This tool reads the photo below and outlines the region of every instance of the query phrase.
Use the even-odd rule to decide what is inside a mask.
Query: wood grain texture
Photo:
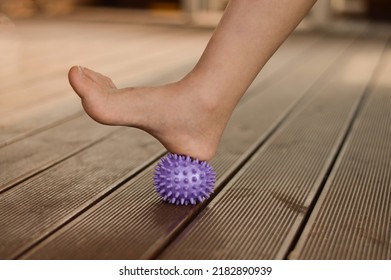
[[[89,117],[84,114],[78,117],[46,131],[4,147],[0,149],[0,193],[8,189],[22,181],[77,153],[86,148],[100,141],[118,129],[113,127],[99,125],[91,120]]]
[[[154,139],[142,131],[124,128],[88,149],[22,183],[8,191],[0,195],[0,211],[1,215],[0,228],[0,258],[5,259],[11,258],[30,246],[81,211],[89,206],[123,182],[145,167],[148,162],[164,152],[163,147]]]
[[[0,242],[0,259],[280,259],[353,258],[390,259],[390,249],[389,140],[389,99],[390,46],[382,56],[385,36],[360,36],[356,34],[294,33],[263,69],[234,112],[224,134],[216,156],[211,163],[217,172],[216,190],[211,199],[197,206],[179,207],[164,203],[154,191],[152,177],[157,159],[166,152],[160,143],[145,133],[136,129],[102,126],[95,123],[82,112],[79,99],[71,90],[66,79],[67,70],[71,64],[81,64],[111,76],[119,86],[157,85],[177,80],[188,72],[195,64],[211,34],[211,30],[168,26],[95,22],[69,18],[63,21],[34,19],[18,24],[16,28],[0,29]]]
[[[299,240],[297,247],[290,255],[290,259],[378,259],[391,260],[391,254],[391,140],[391,82],[390,78],[391,68],[391,46],[388,45],[379,68],[379,73],[369,89],[368,97],[353,127],[352,132],[346,142],[339,158],[328,180],[324,190]]]
[[[152,177],[153,165],[83,214],[44,241],[30,252],[23,256],[23,258],[97,259],[117,259],[152,258],[185,227],[203,207],[208,207],[206,204],[194,207],[176,207],[163,203],[155,193],[152,187]],[[217,190],[218,192],[262,141],[269,135],[282,119],[313,84],[352,41],[348,39],[343,41],[323,42],[316,52],[311,52],[318,65],[317,69],[312,69],[312,62],[304,63],[294,71],[285,76],[262,91],[254,93],[251,98],[236,109],[225,132],[216,157],[212,163],[218,175],[217,180]],[[297,83],[298,77],[307,77],[307,82]],[[294,84],[296,89],[291,90]],[[318,56],[318,50],[322,55]]]

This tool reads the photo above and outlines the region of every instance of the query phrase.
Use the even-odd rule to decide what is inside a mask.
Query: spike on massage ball
[[[154,184],[156,192],[167,202],[178,205],[186,205],[199,203],[208,198],[213,191],[214,187],[216,174],[211,166],[206,162],[193,159],[188,156],[173,154],[170,153],[161,159],[156,166],[154,176]]]

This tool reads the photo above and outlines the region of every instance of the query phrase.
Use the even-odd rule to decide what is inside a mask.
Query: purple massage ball
[[[161,159],[157,165],[154,176],[154,181],[155,189],[160,196],[167,202],[178,205],[182,205],[195,204],[209,198],[213,191],[215,180],[215,173],[212,167],[205,161],[200,161],[196,159],[192,159],[188,156],[184,156],[170,153]]]

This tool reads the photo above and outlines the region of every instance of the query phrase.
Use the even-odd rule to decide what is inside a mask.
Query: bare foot
[[[88,115],[99,123],[110,125],[118,125],[134,127],[144,130],[160,141],[169,152],[186,155],[203,160],[210,160],[214,155],[226,124],[232,112],[232,109],[224,109],[224,106],[217,106],[216,102],[208,97],[208,87],[195,83],[194,79],[185,78],[178,82],[158,87],[150,87],[117,89],[110,78],[86,68],[73,66],[69,72],[69,80],[72,87],[80,97],[84,108]]]

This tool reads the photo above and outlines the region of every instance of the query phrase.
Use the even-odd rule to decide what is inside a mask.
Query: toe
[[[103,124],[114,124],[112,109],[109,105],[112,102],[108,102],[110,96],[107,91],[107,86],[102,86],[97,83],[86,74],[85,69],[78,66],[75,66],[70,69],[69,74],[69,80],[72,87],[79,96],[81,97],[82,105],[87,114],[96,121]]]
[[[102,87],[107,88],[116,88],[115,84],[114,84],[110,78],[98,72],[97,72],[85,67],[82,68],[84,74],[92,80]]]
[[[86,75],[85,74],[81,66],[73,66],[69,71],[68,76],[70,84],[76,93],[83,99],[89,98],[89,94],[90,95],[100,90],[99,85],[92,80],[91,78]]]

